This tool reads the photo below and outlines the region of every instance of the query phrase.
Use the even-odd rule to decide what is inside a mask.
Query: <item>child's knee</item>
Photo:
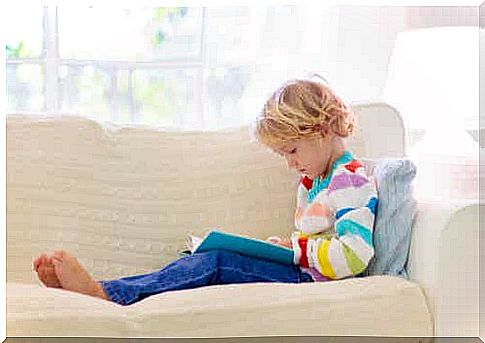
[[[225,250],[212,250],[202,253],[206,256],[203,256],[208,260],[207,262],[214,266],[219,266],[224,263],[228,261],[233,260],[235,256],[238,254]]]
[[[210,265],[215,266],[217,265],[219,260],[220,260],[219,255],[219,250],[212,250],[208,251],[196,253],[190,256],[189,259],[196,259],[193,261],[199,261],[196,263],[200,263],[204,265]]]

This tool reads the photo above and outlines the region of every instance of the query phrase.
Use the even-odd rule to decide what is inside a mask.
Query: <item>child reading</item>
[[[287,265],[246,256],[224,250],[212,250],[183,257],[154,272],[111,280],[96,280],[85,270],[74,256],[65,251],[56,251],[50,256],[44,253],[34,260],[33,267],[42,283],[48,287],[55,287],[97,297],[123,305],[130,305],[152,295],[164,292],[220,284],[263,282],[297,283],[334,280],[357,276],[364,271],[374,254],[373,239],[373,228],[377,199],[376,182],[365,173],[363,166],[346,147],[344,139],[352,133],[354,126],[353,112],[328,86],[317,81],[299,79],[286,82],[267,99],[261,114],[256,120],[255,134],[258,141],[285,158],[288,166],[300,174],[295,215],[295,230],[289,238],[269,237],[269,242],[292,248],[294,252],[294,265]]]

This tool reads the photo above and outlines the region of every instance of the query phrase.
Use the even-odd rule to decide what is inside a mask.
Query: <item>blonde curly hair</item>
[[[295,79],[285,83],[277,89],[265,103],[261,115],[257,118],[255,128],[255,136],[258,141],[270,147],[279,147],[290,141],[305,138],[324,136],[331,130],[343,139],[353,133],[355,121],[354,113],[331,89],[322,83],[309,80]]]

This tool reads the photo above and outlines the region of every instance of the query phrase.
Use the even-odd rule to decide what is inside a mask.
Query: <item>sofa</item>
[[[417,337],[446,336],[478,336],[478,203],[458,203],[449,198],[437,203],[418,200],[418,213],[413,227],[407,266],[409,279],[390,275],[373,275],[324,283],[295,284],[263,283],[211,286],[156,295],[129,306],[123,306],[92,297],[43,286],[32,269],[32,260],[41,253],[62,250],[70,251],[98,281],[154,271],[178,258],[188,234],[201,235],[211,228],[218,227],[227,231],[264,239],[274,235],[288,235],[292,230],[298,176],[286,167],[284,160],[255,141],[249,126],[207,131],[186,131],[137,125],[119,125],[76,116],[38,116],[10,115],[7,119],[7,336],[175,337],[308,336],[394,336]],[[355,155],[375,160],[406,156],[403,120],[395,109],[384,103],[353,104],[358,120],[358,129],[347,143]]]

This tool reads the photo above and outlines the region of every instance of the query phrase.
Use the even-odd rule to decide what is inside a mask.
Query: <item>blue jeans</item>
[[[149,296],[169,291],[188,289],[212,285],[259,282],[272,282],[291,283],[312,282],[313,278],[309,274],[302,272],[298,266],[290,266],[258,259],[223,250],[216,250],[193,254],[179,259],[169,264],[160,270],[151,273],[127,277],[109,281],[99,281],[110,300],[121,305],[129,305],[139,301]]]

